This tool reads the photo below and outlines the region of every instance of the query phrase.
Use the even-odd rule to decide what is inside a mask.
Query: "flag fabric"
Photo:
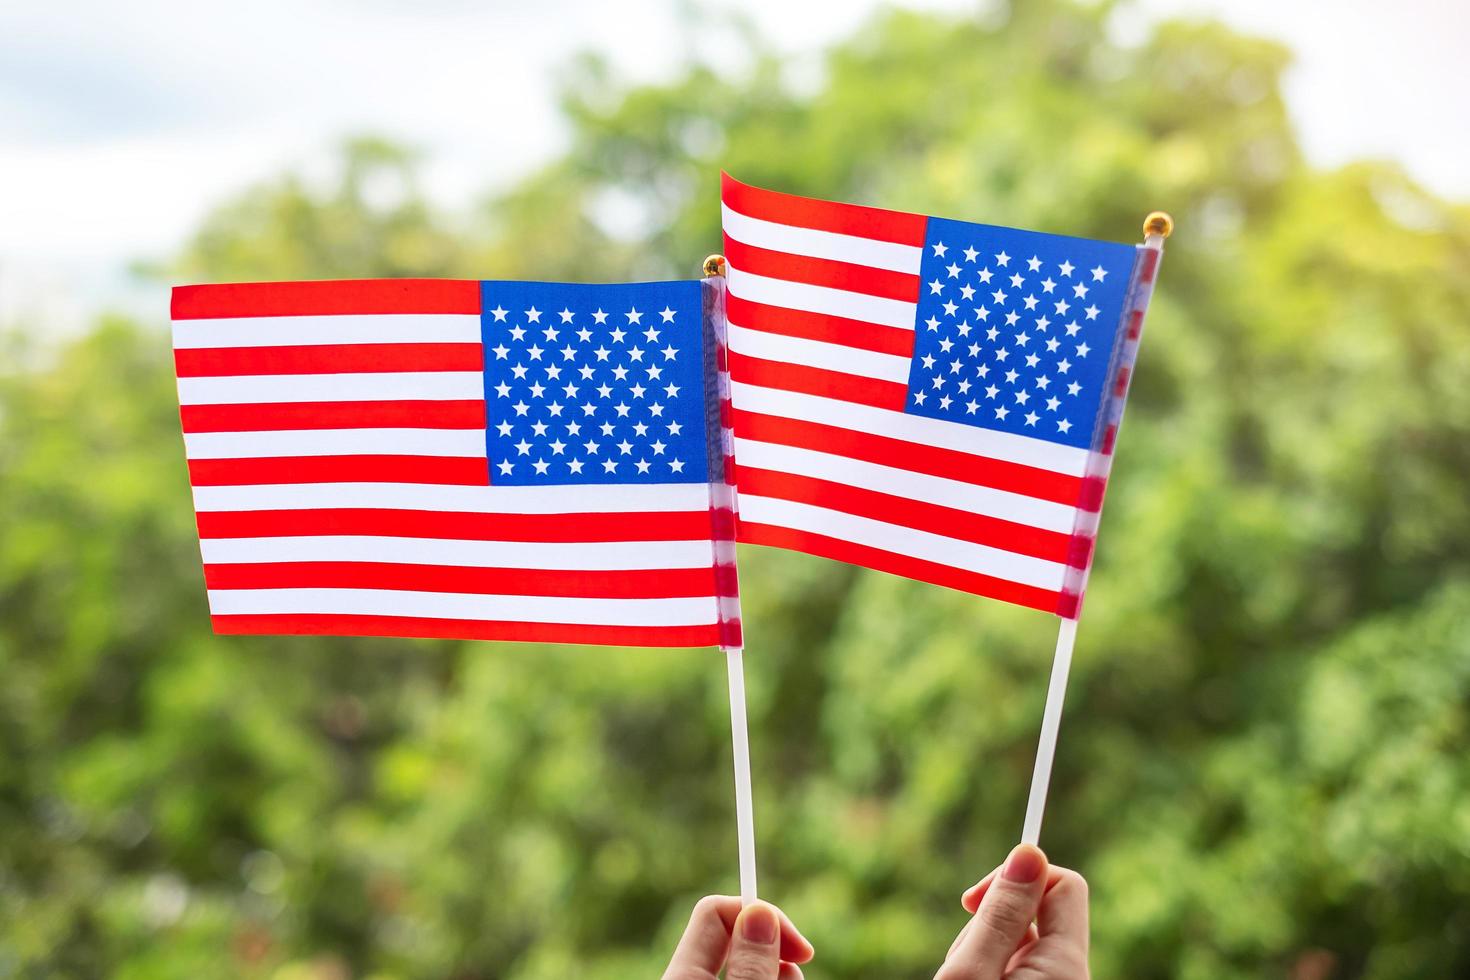
[[[1092,550],[1110,456],[1157,250],[802,198],[748,186],[724,176],[722,206],[728,277],[727,316],[739,540],[806,552],[1074,617]]]
[[[383,280],[186,286],[173,290],[173,334],[183,430],[212,622],[220,633],[382,635],[664,646],[739,645],[729,514],[711,481],[722,479],[716,388],[709,370],[715,351],[701,282],[588,285],[499,281]]]

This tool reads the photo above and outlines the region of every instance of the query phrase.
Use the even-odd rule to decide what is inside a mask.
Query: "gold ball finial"
[[[1171,235],[1174,225],[1173,219],[1168,213],[1161,211],[1154,211],[1147,216],[1143,225],[1144,236],[1158,235],[1166,239]]]
[[[725,275],[726,267],[726,261],[724,256],[719,254],[711,254],[703,261],[703,273],[705,277],[720,276]]]

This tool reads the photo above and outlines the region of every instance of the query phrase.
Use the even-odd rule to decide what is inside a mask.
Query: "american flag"
[[[212,622],[220,633],[382,635],[664,646],[739,645],[729,511],[718,482],[722,456],[711,322],[698,281],[612,285],[422,280],[187,285],[173,290],[173,339],[183,428]]]
[[[1074,617],[1092,550],[1112,446],[1139,332],[1156,250],[807,199],[746,186],[725,175],[721,200],[728,273],[729,363],[740,540],[802,551]]]

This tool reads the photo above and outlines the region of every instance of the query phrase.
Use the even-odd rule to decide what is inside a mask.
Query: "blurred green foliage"
[[[604,279],[693,275],[719,238],[718,171],[793,192],[1129,241],[1147,209],[1167,206],[1179,220],[1156,299],[1084,623],[1044,840],[1051,854],[1091,879],[1099,978],[1450,978],[1470,972],[1470,210],[1432,198],[1386,163],[1318,173],[1303,162],[1279,93],[1287,52],[1214,25],[1163,24],[1135,47],[1109,40],[1110,9],[1046,0],[971,19],[886,11],[817,62],[776,57],[746,35],[744,62],[718,70],[694,59],[670,82],[631,88],[588,57],[564,81],[569,152],[482,207],[446,218],[423,203],[412,155],[379,140],[349,144],[334,188],[287,176],[252,189],[212,214],[179,260],[180,280],[428,275]],[[541,980],[655,977],[697,895],[736,888],[724,674],[713,654],[345,639],[220,638],[209,634],[161,312],[157,323],[107,321],[58,351],[8,339],[0,386],[0,977],[442,977]],[[927,977],[963,921],[957,895],[1004,856],[1022,815],[1055,623],[1049,617],[796,555],[749,549],[742,554],[763,893],[788,909],[819,949],[810,978]]]

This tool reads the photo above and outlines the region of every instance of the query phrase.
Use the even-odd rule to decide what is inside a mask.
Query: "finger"
[[[780,934],[780,959],[794,965],[808,962],[814,957],[814,947],[798,929],[786,914],[778,908],[776,910],[780,918],[781,927]]]
[[[985,892],[968,933],[955,949],[941,972],[942,976],[968,980],[997,980],[1009,959],[1028,934],[1028,928],[1034,920],[1045,888],[1047,865],[1045,855],[1033,845],[1021,844],[1012,851],[999,875],[992,880]]]
[[[977,910],[984,895],[996,875],[1001,870],[997,868],[967,890],[962,895],[962,906],[972,914]],[[1059,880],[1069,870],[1049,865],[1047,875],[1047,888],[1048,892]]]
[[[790,962],[781,962],[777,976],[779,980],[803,980],[804,974],[798,965]]]
[[[1037,922],[1040,934],[1052,939],[1059,939],[1076,948],[1085,955],[1088,944],[1089,920],[1087,883],[1081,875],[1069,869],[1055,868],[1039,910]]]
[[[742,909],[736,922],[731,946],[726,965],[726,980],[776,980],[780,969],[779,942],[781,927],[779,915],[773,907],[765,903],[757,902]]]
[[[729,949],[732,928],[741,908],[741,899],[731,896],[705,896],[695,906],[688,924],[676,948],[665,976],[670,977],[703,971],[712,976],[718,973],[725,961]]]

